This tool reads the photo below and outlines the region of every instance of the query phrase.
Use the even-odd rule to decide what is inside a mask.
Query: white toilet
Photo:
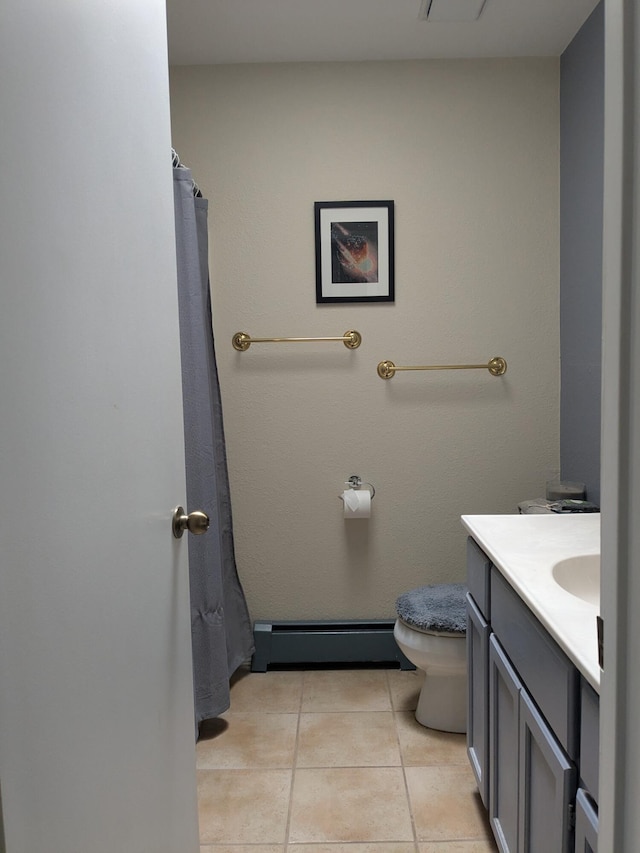
[[[403,654],[420,670],[424,671],[425,677],[415,714],[417,721],[426,727],[449,732],[466,732],[467,710],[466,604],[466,587],[462,584],[441,584],[422,587],[401,595],[395,602],[398,616],[394,628],[394,637]]]

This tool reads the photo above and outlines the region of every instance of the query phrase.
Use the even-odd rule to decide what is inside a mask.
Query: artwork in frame
[[[394,302],[394,201],[381,201],[355,201],[315,202],[316,303],[363,302]]]

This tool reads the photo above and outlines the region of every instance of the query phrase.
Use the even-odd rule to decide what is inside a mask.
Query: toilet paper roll
[[[343,492],[341,496],[343,503],[344,519],[369,518],[371,510],[371,492],[366,489],[357,490],[349,489]]]

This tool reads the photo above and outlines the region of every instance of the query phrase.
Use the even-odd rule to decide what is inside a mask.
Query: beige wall
[[[210,250],[215,335],[228,450],[238,567],[254,619],[393,617],[395,596],[416,585],[465,579],[465,536],[458,517],[464,513],[511,513],[519,501],[543,495],[546,476],[559,465],[559,71],[557,59],[182,67],[172,69],[173,144],[210,200]],[[396,304],[315,304],[313,201],[395,199],[396,229]],[[507,358],[507,376],[495,379],[483,371],[402,373],[386,383],[376,375],[376,363],[387,358],[404,365],[485,361],[496,354]],[[247,353],[236,353],[229,342],[239,329],[256,336],[340,335],[351,327],[363,333],[362,347],[349,352],[340,344],[255,344]],[[377,487],[370,521],[344,521],[338,495],[353,472]]]

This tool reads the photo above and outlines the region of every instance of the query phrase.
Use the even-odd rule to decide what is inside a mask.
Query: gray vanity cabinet
[[[493,634],[490,641],[490,701],[491,785],[489,814],[492,828],[501,853],[570,853],[572,833],[572,804],[576,788],[576,768],[568,758],[527,692],[496,638]]]
[[[474,541],[469,539],[468,551],[467,637],[469,685],[468,754],[500,853],[597,853],[597,809],[593,797],[597,797],[597,694],[580,676],[576,668]]]

